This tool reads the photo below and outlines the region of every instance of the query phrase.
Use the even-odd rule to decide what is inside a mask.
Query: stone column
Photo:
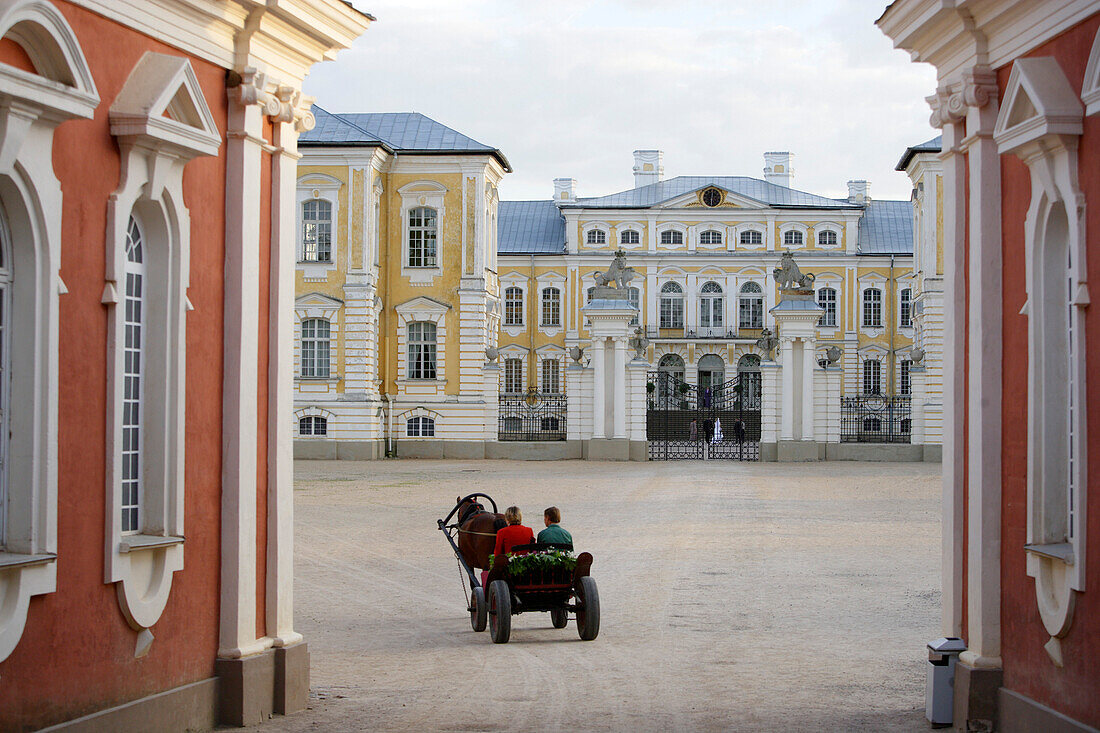
[[[802,416],[800,440],[815,440],[814,422],[816,402],[814,398],[814,374],[817,367],[815,356],[815,343],[813,339],[802,338],[803,347],[802,362]]]
[[[591,352],[594,382],[593,389],[593,438],[607,438],[605,403],[606,397],[606,364],[605,360],[606,352],[606,339],[600,338],[593,342]]]
[[[626,428],[626,393],[627,389],[626,358],[626,347],[625,338],[618,338],[613,341],[614,356],[613,361],[613,377],[614,383],[613,406],[613,432],[610,437],[618,439],[627,439]]]
[[[794,412],[795,398],[793,342],[793,338],[780,338],[781,352],[780,360],[783,367],[782,373],[780,427],[779,440],[794,440]]]

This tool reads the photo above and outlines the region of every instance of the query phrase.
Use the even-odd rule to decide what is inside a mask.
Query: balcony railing
[[[646,334],[649,339],[742,339],[750,338],[755,340],[761,336],[762,328],[730,328],[726,327],[666,328],[651,325],[646,327]]]

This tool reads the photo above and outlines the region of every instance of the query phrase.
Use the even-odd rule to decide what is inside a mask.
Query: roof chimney
[[[576,180],[572,178],[557,178],[553,180],[554,188],[554,200],[556,204],[567,203],[572,203],[576,201]]]
[[[786,151],[764,152],[764,160],[765,164],[764,173],[766,182],[790,188],[790,182],[794,172],[791,163],[792,154]]]
[[[847,183],[849,193],[848,198],[849,203],[856,204],[864,204],[871,200],[868,181],[864,180],[849,180]]]
[[[659,182],[663,179],[663,151],[657,150],[633,150],[634,162],[633,172],[635,177],[635,188]]]

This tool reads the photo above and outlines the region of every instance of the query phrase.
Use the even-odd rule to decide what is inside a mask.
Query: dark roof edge
[[[491,155],[497,158],[504,168],[506,172],[514,172],[504,155],[500,150],[495,148],[482,150],[424,150],[406,149],[398,148],[392,152],[401,155],[437,155],[441,156],[448,155],[452,156],[461,155]]]
[[[934,153],[942,151],[942,147],[933,149],[929,147],[916,146],[912,146],[907,148],[905,152],[899,161],[895,168],[896,171],[905,172],[913,157],[922,153]]]

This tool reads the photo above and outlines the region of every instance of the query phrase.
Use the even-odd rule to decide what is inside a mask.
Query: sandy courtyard
[[[939,635],[939,464],[749,464],[721,461],[631,463],[400,460],[380,462],[297,462],[296,467],[296,627],[308,640],[313,661],[310,710],[264,724],[267,731],[447,730],[595,731],[923,731],[924,643]],[[470,628],[458,565],[436,525],[460,494],[487,491],[500,505],[519,504],[529,526],[541,527],[541,509],[556,503],[579,551],[592,551],[603,615],[598,640],[581,643],[574,623],[555,631],[546,612],[514,616],[511,643],[499,646]]]

